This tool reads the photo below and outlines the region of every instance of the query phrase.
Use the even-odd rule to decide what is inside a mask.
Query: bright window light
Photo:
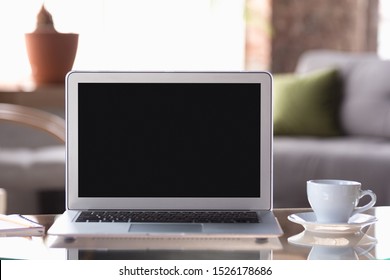
[[[46,9],[53,15],[55,27],[59,32],[80,33],[78,50],[73,69],[82,70],[129,70],[133,71],[174,70],[243,70],[244,66],[245,35],[244,0],[84,0],[45,0]],[[43,0],[0,0],[0,34],[2,41],[0,48],[0,83],[20,82],[29,79],[31,72],[25,47],[24,33],[33,31],[35,27],[35,19]]]
[[[380,0],[379,3],[379,17],[378,40],[378,55],[382,58],[386,59],[390,59],[390,36],[389,38],[390,30],[390,1],[386,0]]]

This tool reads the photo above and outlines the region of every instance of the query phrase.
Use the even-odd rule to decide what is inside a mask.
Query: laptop
[[[48,234],[67,238],[68,241],[78,237],[99,237],[138,238],[142,237],[197,238],[201,237],[220,238],[264,238],[280,236],[283,232],[272,211],[272,76],[266,72],[91,72],[73,71],[66,76],[66,121],[67,125],[66,156],[66,209],[48,230]]]

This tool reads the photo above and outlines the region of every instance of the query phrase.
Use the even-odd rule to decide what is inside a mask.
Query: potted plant
[[[25,39],[27,52],[32,70],[32,75],[33,79],[37,85],[43,84],[64,83],[66,74],[72,69],[77,50],[78,42],[78,34],[70,33],[61,33],[56,31],[52,16],[46,9],[43,4],[42,7],[37,16],[37,24],[34,32],[25,34]]]

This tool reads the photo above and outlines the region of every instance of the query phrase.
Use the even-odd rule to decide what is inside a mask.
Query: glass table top
[[[359,260],[382,259],[390,258],[390,206],[372,208],[350,224],[342,225],[318,225],[311,220],[311,209],[274,209],[275,214],[284,232],[281,237],[261,240],[241,239],[220,239],[204,238],[200,239],[164,240],[160,238],[148,239],[129,239],[125,242],[110,237],[103,240],[86,239],[77,246],[73,245],[66,248],[51,248],[50,243],[52,239],[57,237],[49,236],[25,238],[21,237],[0,237],[0,259],[55,259],[59,260],[74,259],[136,259],[140,260],[157,259],[238,259],[295,260],[318,259],[338,259]],[[49,228],[57,216],[53,215],[32,215],[27,216]]]

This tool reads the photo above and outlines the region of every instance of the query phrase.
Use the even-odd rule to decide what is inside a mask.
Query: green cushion
[[[318,70],[304,75],[292,74],[274,74],[274,135],[295,135],[318,136],[333,136],[340,135],[341,131],[338,119],[339,107],[341,99],[341,85],[339,75],[337,69],[326,69],[324,70]]]

